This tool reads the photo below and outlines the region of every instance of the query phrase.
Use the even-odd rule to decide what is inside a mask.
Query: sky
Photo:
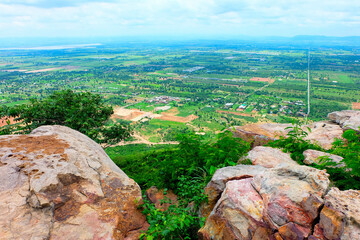
[[[128,36],[161,36],[194,38],[209,37],[265,36],[282,36],[289,37],[297,35],[355,36],[360,36],[360,0],[101,0],[0,0],[0,37],[93,37]]]

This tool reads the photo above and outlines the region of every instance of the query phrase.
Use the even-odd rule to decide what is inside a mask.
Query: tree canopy
[[[28,104],[17,105],[12,107],[4,106],[0,107],[0,117],[5,118],[13,117],[17,123],[11,125],[9,121],[7,126],[0,127],[0,134],[23,133],[28,133],[39,126],[46,125],[63,125],[79,131],[83,133],[99,143],[103,143],[107,145],[116,143],[130,136],[131,131],[129,125],[119,123],[105,126],[113,112],[113,108],[104,103],[100,95],[89,93],[91,92],[75,92],[71,90],[64,90],[55,92],[42,100],[32,98]]]

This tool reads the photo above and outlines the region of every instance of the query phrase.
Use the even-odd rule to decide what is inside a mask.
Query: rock
[[[305,156],[304,163],[307,164],[314,164],[312,163],[320,164],[321,157],[326,156],[330,158],[333,162],[337,163],[339,167],[344,167],[345,165],[346,164],[340,162],[344,159],[340,156],[323,152],[315,150],[310,149],[303,151],[304,158]]]
[[[235,137],[241,138],[246,141],[252,142],[252,147],[263,145],[278,138],[280,136],[285,136],[289,130],[285,128],[293,126],[290,124],[266,123],[257,123],[255,124],[249,124],[242,126],[235,126],[228,129],[233,132]]]
[[[360,111],[350,110],[342,110],[344,111],[339,111],[333,112],[328,114],[328,118],[334,122],[338,123],[344,130],[351,129],[358,131],[359,131],[360,123]]]
[[[176,195],[170,190],[169,189],[166,193],[166,195],[164,193],[164,190],[158,190],[157,187],[153,186],[151,188],[147,189],[145,193],[148,199],[153,203],[154,203],[156,208],[162,210],[167,210],[170,205],[173,204],[178,204],[178,200]],[[162,201],[165,199],[165,195],[166,197],[167,199],[171,201],[171,204],[170,202],[166,203],[162,203]]]
[[[244,165],[236,165],[238,166],[228,167],[222,168],[217,170],[213,176],[211,181],[208,184],[205,189],[205,193],[208,197],[208,204],[202,205],[200,209],[201,215],[203,217],[207,217],[210,213],[219,199],[226,186],[226,182],[233,180],[239,180],[253,177],[258,174],[264,171],[266,169],[260,166]]]
[[[264,123],[261,124],[251,124],[242,126],[238,126],[233,128],[228,128],[234,133],[234,137],[238,137],[243,139],[246,141],[253,141],[252,146],[260,146],[277,139],[281,136],[285,137],[290,130],[288,127],[292,127],[292,124]],[[307,131],[308,135],[305,139],[317,144],[323,148],[327,150],[331,148],[331,145],[335,138],[341,138],[343,131],[340,126],[331,122],[323,121],[303,126],[303,130]],[[307,127],[309,127],[311,131],[309,133]]]
[[[316,122],[309,125],[303,127],[303,128],[306,132],[308,126],[311,130],[308,134],[304,139],[309,140],[313,143],[317,144],[321,147],[326,150],[329,150],[332,146],[332,144],[335,140],[337,138],[341,139],[342,137],[343,132],[342,128],[338,125],[327,121],[323,121],[319,122]]]
[[[258,146],[249,151],[247,155],[240,159],[239,162],[244,161],[242,160],[249,159],[252,163],[254,165],[259,165],[267,168],[271,168],[275,167],[280,164],[285,164],[289,165],[298,164],[293,160],[291,159],[290,154],[282,152],[280,149],[270,147]]]
[[[329,181],[326,172],[305,166],[294,165],[278,165],[274,168],[268,168],[257,166],[241,165],[219,169],[214,175],[211,181],[206,188],[206,193],[214,194],[210,197],[209,205],[213,204],[214,200],[218,199],[212,209],[206,220],[205,225],[199,231],[199,239],[304,239],[308,237],[312,234],[312,226],[317,221],[319,213],[324,201],[323,199],[329,187]],[[219,192],[223,189],[222,193]]]
[[[351,240],[360,239],[360,191],[350,190],[345,191],[341,191],[336,188],[332,188],[329,192],[325,197],[325,205],[321,212],[320,216],[320,220],[319,227],[323,234],[326,239],[347,239]]]
[[[1,239],[122,239],[138,239],[142,229],[146,230],[147,226],[146,219],[137,208],[135,201],[141,201],[141,192],[139,186],[114,164],[99,145],[81,133],[62,126],[43,126],[36,129],[29,135],[0,136],[0,213],[0,233]]]

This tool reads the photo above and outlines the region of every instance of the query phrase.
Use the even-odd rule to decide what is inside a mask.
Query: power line
[[[310,112],[310,48],[308,51],[308,74],[307,89],[307,104],[308,108],[307,115],[308,116]]]

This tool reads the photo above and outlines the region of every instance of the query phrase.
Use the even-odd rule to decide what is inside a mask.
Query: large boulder
[[[333,112],[328,114],[328,118],[334,122],[338,123],[344,130],[348,129],[352,129],[358,131],[359,131],[360,123],[360,111],[350,110],[342,110],[344,111],[339,111]]]
[[[0,213],[0,233],[1,239],[117,239],[138,239],[142,229],[146,230],[147,224],[145,218],[137,208],[136,202],[141,200],[141,192],[139,186],[114,164],[100,146],[86,136],[69,128],[61,126],[43,126],[36,129],[29,135],[0,136]]]
[[[291,159],[290,154],[286,153],[285,153],[281,150],[277,148],[267,147],[262,146],[258,146],[249,151],[247,155],[243,157],[239,160],[239,163],[247,159],[250,160],[253,165],[259,165],[267,168],[271,168],[275,167],[280,164],[285,164],[289,165],[298,164],[293,160]]]
[[[211,181],[206,188],[206,192],[212,194],[211,199],[217,199],[215,204],[209,201],[209,205],[212,205],[212,210],[207,217],[204,227],[199,232],[199,239],[206,239],[304,239],[310,236],[313,231],[313,224],[317,221],[320,210],[324,202],[323,198],[328,190],[330,183],[325,172],[310,167],[295,165],[280,165],[274,168],[265,168],[260,166],[240,165],[218,170],[214,175]]]
[[[255,147],[247,156],[255,165],[240,165],[218,169],[206,187],[205,192],[208,196],[209,202],[203,205],[200,212],[201,216],[206,218],[205,224],[198,232],[199,239],[213,240],[222,239],[285,240],[302,239],[317,240],[344,239],[348,240],[360,239],[360,191],[351,190],[341,191],[336,188],[330,188],[330,183],[327,172],[306,166],[301,166],[295,163],[291,163],[288,156],[267,147]],[[317,151],[312,156],[322,153]],[[277,153],[280,160],[275,160]]]

